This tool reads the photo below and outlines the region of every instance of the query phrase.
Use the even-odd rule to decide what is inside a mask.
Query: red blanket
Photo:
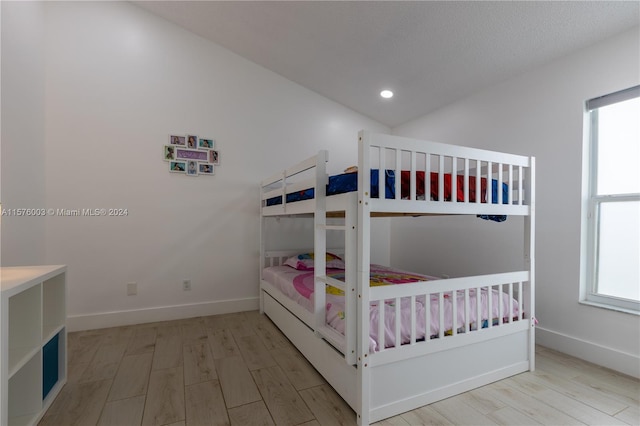
[[[416,199],[425,199],[425,171],[416,171]],[[410,192],[410,171],[401,171],[401,197],[408,200]],[[430,178],[430,199],[436,201],[440,198],[438,196],[439,180],[439,173],[432,172]],[[444,201],[451,201],[451,183],[452,178],[451,174],[444,174]],[[457,175],[457,202],[464,202],[464,175]],[[469,176],[469,202],[476,202],[476,176]],[[481,203],[487,203],[487,178],[481,178]]]

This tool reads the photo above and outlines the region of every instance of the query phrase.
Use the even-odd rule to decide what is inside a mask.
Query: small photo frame
[[[201,175],[214,175],[214,165],[209,163],[199,163],[198,166],[198,173]]]
[[[204,150],[213,149],[214,147],[214,140],[210,139],[201,139],[203,138],[199,139],[198,149],[206,149]]]
[[[164,152],[163,157],[164,161],[175,161],[177,157],[176,156],[176,146],[172,145],[164,145]]]
[[[192,135],[187,135],[186,138],[186,148],[191,149],[197,149],[198,147],[198,136]]]
[[[185,173],[187,169],[187,165],[185,161],[171,161],[170,164],[170,172],[175,173]]]
[[[210,150],[209,153],[209,160],[208,158],[209,163],[216,165],[219,165],[220,163],[220,156],[219,151],[215,150]]]
[[[186,173],[190,176],[197,176],[198,174],[198,164],[196,161],[192,160],[188,160],[187,163]]]
[[[186,144],[186,140],[184,136],[172,135],[170,135],[170,137],[169,144],[174,145],[185,146]]]

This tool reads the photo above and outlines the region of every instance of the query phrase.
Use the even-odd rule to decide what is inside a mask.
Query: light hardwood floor
[[[355,425],[355,414],[268,319],[254,311],[249,312],[72,333],[68,335],[68,382],[41,421],[40,425],[114,425],[118,426],[141,425]],[[473,425],[486,424],[521,425],[528,424],[564,425],[573,424],[610,425],[640,425],[640,381],[542,347],[537,347],[537,371],[524,373],[383,421],[377,425]]]

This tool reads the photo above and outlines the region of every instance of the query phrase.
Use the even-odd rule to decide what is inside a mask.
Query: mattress
[[[357,172],[329,176],[326,192],[328,196],[357,191]],[[393,170],[386,170],[384,178],[384,199],[395,199],[395,183],[396,175]],[[492,203],[498,205],[500,185],[503,196],[503,204],[507,204],[509,188],[506,183],[500,184],[495,178],[491,180]],[[286,202],[290,203],[314,198],[314,188],[286,194]],[[425,201],[425,171],[416,171],[416,199]],[[379,170],[372,168],[370,177],[371,187],[371,198],[380,198],[380,187]],[[405,200],[409,199],[410,189],[410,171],[401,171],[401,198]],[[438,201],[439,174],[433,171],[430,175],[430,200]],[[443,174],[444,201],[452,201],[452,174]],[[459,203],[464,201],[464,176],[456,175],[456,199]],[[469,190],[469,202],[476,202],[476,176],[468,176]],[[487,178],[481,178],[481,203],[487,203]],[[481,218],[498,222],[506,221],[506,215],[480,215]],[[270,206],[282,204],[282,196],[267,199],[266,205]]]
[[[310,312],[314,309],[314,271],[298,270],[289,266],[284,265],[265,268],[263,272],[263,279],[275,286],[286,296]],[[469,324],[472,330],[488,326],[488,320],[497,325],[499,314],[499,298],[502,297],[503,311],[509,310],[509,294],[493,289],[491,293],[492,301],[492,314],[488,313],[488,289],[481,289],[481,313],[480,320],[477,319],[476,289],[469,289]],[[412,282],[437,280],[438,278],[372,264],[370,273],[372,286],[383,285],[399,285]],[[345,307],[344,296],[340,290],[327,286],[326,303],[326,323],[344,336],[345,324]],[[445,294],[443,302],[445,335],[453,331],[453,298],[457,306],[457,314],[456,329],[461,332],[465,329],[464,307],[465,303],[464,292],[460,290],[454,299],[452,292]],[[395,300],[386,300],[384,306],[385,347],[395,347],[395,334],[396,314]],[[409,343],[411,335],[410,323],[411,311],[410,298],[401,298],[401,344]],[[372,302],[370,309],[370,352],[379,350],[378,342],[379,318],[378,302]],[[430,328],[428,335],[431,340],[440,335],[439,308],[438,295],[432,295],[430,299]],[[416,325],[416,339],[425,340],[425,296],[415,298],[417,324]],[[344,281],[344,270],[328,269],[326,275]],[[512,300],[513,305],[512,318],[518,317],[519,306],[516,300]],[[505,314],[504,321],[508,321],[508,314]]]
[[[353,172],[329,176],[326,192],[328,196],[357,191],[357,173]],[[385,198],[390,199],[395,198],[395,179],[393,170],[387,170],[385,173],[385,182],[384,184]],[[314,198],[314,188],[304,190],[287,194],[286,199],[287,203],[305,200]],[[376,199],[380,197],[379,170],[371,170],[370,182],[371,180],[371,197]],[[267,206],[282,204],[282,195],[268,199],[266,203]]]

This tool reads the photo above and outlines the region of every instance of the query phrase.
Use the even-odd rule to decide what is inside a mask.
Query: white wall
[[[17,266],[41,264],[45,261],[45,221],[41,218],[30,216],[13,216],[14,209],[43,208],[45,201],[44,146],[45,142],[44,117],[44,13],[42,4],[27,2],[1,2],[2,14],[1,19],[1,124],[1,167],[0,182],[2,207],[7,213],[2,219],[1,229],[0,262],[1,266]]]
[[[257,308],[259,235],[258,183],[294,161],[309,157],[322,148],[330,150],[332,173],[356,163],[358,130],[362,128],[389,132],[388,128],[328,100],[187,31],[125,2],[71,2],[46,4],[46,205],[51,208],[127,208],[127,217],[47,217],[46,261],[68,264],[70,329],[85,328]],[[170,133],[191,133],[216,139],[222,162],[214,177],[189,177],[170,173],[160,154]],[[138,282],[138,296],[126,296],[126,282]],[[192,291],[182,292],[182,279],[192,279]]]
[[[536,224],[537,288],[536,315],[540,322],[536,338],[539,343],[635,376],[640,376],[640,317],[579,304],[580,286],[581,192],[583,136],[583,108],[585,100],[638,84],[640,77],[640,36],[636,29],[573,54],[407,124],[393,129],[394,134],[537,156],[537,211]],[[393,221],[391,227],[391,263],[414,270],[423,267],[437,273],[463,275],[513,269],[522,264],[521,219],[511,218],[504,224],[483,223],[473,218],[436,218],[425,222],[421,231],[417,233],[410,220]],[[427,239],[438,241],[435,246],[417,256],[418,242]]]

